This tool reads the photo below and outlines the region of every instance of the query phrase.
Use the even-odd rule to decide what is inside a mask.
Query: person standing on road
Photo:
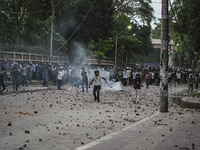
[[[48,87],[48,82],[49,74],[49,70],[47,66],[44,70],[43,75],[43,87],[46,87],[44,86]]]
[[[181,72],[179,70],[176,74],[177,82],[179,86],[181,82]]]
[[[82,68],[81,76],[82,84],[82,92],[84,92],[84,83],[86,87],[86,91],[88,94],[88,80],[87,71],[86,73],[85,68]]]
[[[147,72],[145,76],[146,86],[147,90],[148,89],[150,81],[150,76],[148,72]]]
[[[136,92],[135,99],[135,103],[139,103],[141,93],[140,95],[140,92],[141,87],[143,87],[143,85],[141,83],[141,79],[140,74],[137,74],[136,77],[135,83],[134,87]]]
[[[23,87],[25,85],[27,87],[28,87],[27,80],[27,68],[23,63],[21,69],[20,67],[21,75],[21,81]]]
[[[198,88],[199,78],[199,74],[197,72],[194,78],[195,86],[197,90]]]
[[[194,81],[193,76],[194,75],[190,74],[188,82],[189,89],[188,90],[188,96],[191,90],[191,94],[193,94],[193,87]]]
[[[30,63],[27,69],[28,73],[28,77],[27,75],[28,81],[32,81],[33,70],[32,63]]]
[[[126,86],[127,86],[127,83],[129,75],[126,69],[125,69],[123,73],[123,85]]]
[[[60,66],[59,71],[57,73],[57,89],[60,90],[61,90],[62,81],[65,74],[65,71],[64,71],[62,66]]]
[[[36,74],[36,79],[39,80],[40,80],[40,74],[41,68],[40,64],[37,64],[35,68]]]
[[[4,80],[6,73],[5,69],[7,68],[2,67],[0,73],[0,85],[2,88],[1,90],[0,88],[0,93],[2,96],[2,93],[6,88],[4,81]]]
[[[13,67],[11,71],[12,80],[13,90],[14,92],[15,90],[18,91],[19,83],[18,85],[19,78],[19,74],[20,72],[18,68],[18,64],[15,62]]]
[[[176,79],[175,81],[176,77],[176,76],[174,72],[172,72],[171,75],[170,79],[171,77],[170,82],[170,87],[171,87],[173,83],[176,88]]]
[[[107,80],[103,77],[101,76],[99,76],[99,71],[97,70],[95,71],[94,72],[95,76],[91,81],[89,85],[89,89],[91,85],[94,81],[93,93],[94,97],[94,101],[100,102],[99,95],[100,97],[101,83],[101,79],[102,79],[108,84]],[[111,85],[110,87],[112,88]]]

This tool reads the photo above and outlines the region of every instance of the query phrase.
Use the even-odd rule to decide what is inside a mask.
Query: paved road
[[[195,149],[200,150],[200,118],[199,111],[187,110],[184,112],[181,110],[177,110],[173,109],[175,110],[170,110],[170,113],[159,113],[149,118],[144,119],[120,131],[113,133],[94,142],[88,144],[84,146],[78,148],[75,150],[168,150],[191,149]]]

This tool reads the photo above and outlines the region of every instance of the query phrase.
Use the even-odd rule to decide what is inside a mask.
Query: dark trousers
[[[82,92],[84,92],[84,83],[86,87],[86,92],[88,92],[88,79],[84,79],[83,81],[82,79]]]
[[[128,78],[123,78],[123,82],[122,80],[123,84],[123,86],[127,86],[127,82]]]
[[[58,79],[57,82],[57,89],[60,90],[61,90],[62,80]]]
[[[196,89],[198,89],[198,82],[196,82]]]
[[[100,93],[101,85],[94,85],[93,89],[93,93],[95,101],[97,100],[99,103],[100,101],[99,97]]]
[[[22,86],[25,86],[23,85],[28,86],[27,81],[27,75],[22,75],[21,78],[21,82]]]
[[[0,94],[6,89],[5,84],[3,79],[0,79],[0,86],[3,88],[0,90]]]
[[[43,86],[47,86],[48,88],[48,78],[44,78],[43,81]]]
[[[146,83],[146,88],[148,89],[149,88],[149,84],[150,82],[147,78]]]
[[[19,78],[18,77],[14,77],[12,78],[13,90],[16,90],[17,91],[19,86],[19,82],[18,84]]]
[[[39,80],[40,80],[40,72],[36,72],[36,79]]]
[[[193,84],[189,84],[188,95],[191,90],[192,95],[193,93]]]

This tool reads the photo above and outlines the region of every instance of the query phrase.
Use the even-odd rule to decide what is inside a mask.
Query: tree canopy
[[[146,55],[151,49],[150,35],[151,29],[150,24],[153,18],[153,8],[150,6],[151,0],[82,0],[36,0],[0,0],[1,4],[0,9],[0,43],[1,47],[12,45],[15,46],[33,46],[42,48],[44,53],[48,53],[50,46],[51,22],[53,21],[54,25],[53,38],[53,53],[57,54],[62,51],[70,56],[76,56],[75,49],[82,47],[87,55],[91,55],[100,53],[101,57],[108,57],[112,59],[114,58],[114,44],[117,33],[119,34],[118,43],[118,47],[119,51],[118,56],[122,59],[126,59],[127,63],[134,59],[135,54]],[[129,25],[133,26],[131,30],[125,29]],[[52,14],[54,9],[54,15]],[[78,46],[76,46],[78,42]]]
[[[199,41],[200,37],[200,25],[199,27],[200,19],[200,10],[198,6],[200,6],[200,1],[182,0],[175,0],[171,5],[171,11],[170,9],[171,15],[171,24],[170,22],[171,28],[171,35],[174,40],[176,45],[177,45],[177,49],[175,54],[174,57],[174,61],[176,65],[183,67],[188,67],[192,65],[194,70],[197,66],[197,65],[200,55],[200,45]]]

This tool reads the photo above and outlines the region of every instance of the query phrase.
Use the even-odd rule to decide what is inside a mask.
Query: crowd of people
[[[12,86],[14,91],[18,91],[19,86],[28,86],[28,83],[34,80],[39,80],[43,81],[43,86],[49,86],[49,82],[55,85],[57,85],[57,89],[60,90],[62,85],[69,84],[75,87],[79,88],[79,86],[82,86],[82,92],[88,92],[88,82],[93,80],[95,75],[93,71],[99,71],[100,76],[104,77],[108,80],[114,82],[121,82],[123,86],[132,86],[136,91],[136,96],[138,97],[139,90],[144,83],[146,88],[149,88],[149,85],[154,85],[159,86],[160,80],[159,70],[159,66],[141,65],[133,65],[124,67],[113,66],[101,67],[89,65],[85,65],[81,66],[80,65],[58,64],[39,63],[27,62],[10,62],[5,60],[0,63],[1,68],[0,77],[0,87],[1,85],[0,95],[6,89],[5,82],[12,81]],[[183,69],[171,67],[168,74],[169,80],[169,86],[175,86],[183,84],[189,84],[188,92],[193,93],[193,87],[195,86],[196,89],[198,89],[198,84],[200,81],[200,72],[195,72],[190,69]]]

